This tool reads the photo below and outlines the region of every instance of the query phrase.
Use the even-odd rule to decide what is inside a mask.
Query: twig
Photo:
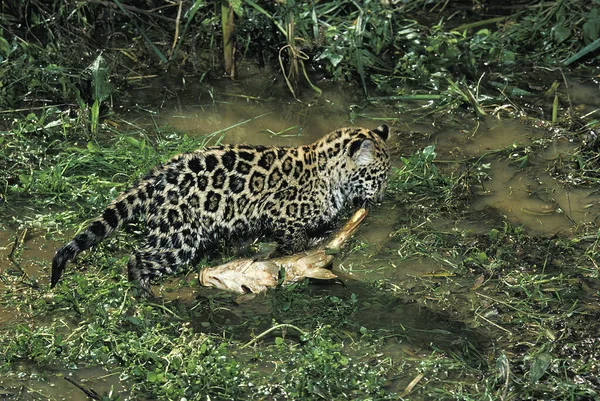
[[[8,257],[14,264],[18,266],[18,264],[16,260],[16,256],[19,250],[23,246],[25,238],[29,229],[26,228],[17,233],[17,234],[13,243],[13,246],[10,253]]]
[[[176,18],[175,27],[175,33],[174,35],[172,47],[169,56],[170,60],[173,55],[178,41],[179,35],[179,31],[180,21],[182,9],[182,1],[179,2],[178,13]]]
[[[402,394],[400,395],[403,397],[407,396],[414,388],[418,383],[424,376],[424,374],[423,373],[419,373],[406,387]]]
[[[13,264],[22,274],[21,279],[27,285],[33,288],[37,288],[37,284],[29,282],[25,282],[25,280],[31,281],[29,274],[22,268],[17,258],[19,252],[23,246],[28,231],[27,227],[17,234],[11,251],[8,257]]]
[[[0,114],[8,114],[22,112],[29,112],[35,110],[45,110],[51,107],[57,107],[57,108],[65,106],[74,106],[74,104],[67,103],[63,103],[61,104],[50,104],[42,106],[14,109],[4,110],[0,110]]]
[[[512,336],[513,334],[511,331],[497,324],[486,318],[482,315],[478,313],[475,314],[480,318],[484,320],[490,324],[504,331],[510,335]]]
[[[241,349],[245,348],[253,344],[261,338],[267,335],[271,332],[280,328],[292,328],[299,332],[303,336],[307,336],[306,332],[295,326],[290,324],[279,324],[275,326],[274,326],[260,334],[244,345],[239,349]]]
[[[164,310],[166,312],[167,312],[177,319],[182,321],[185,320],[168,308],[166,306],[155,303],[147,303],[151,306],[154,306]]]
[[[64,379],[75,386],[88,396],[90,398],[95,400],[99,400],[101,399],[99,395],[92,389],[87,389],[82,386],[69,377],[65,376]]]

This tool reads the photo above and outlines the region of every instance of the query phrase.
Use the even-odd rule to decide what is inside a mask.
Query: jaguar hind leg
[[[181,269],[182,266],[186,266],[193,262],[196,254],[196,250],[185,249],[181,248],[160,249],[145,247],[142,249],[134,252],[130,257],[128,264],[128,277],[130,281],[137,283],[142,297],[149,298],[154,297],[151,287],[151,283],[154,279],[165,275],[172,274]]]

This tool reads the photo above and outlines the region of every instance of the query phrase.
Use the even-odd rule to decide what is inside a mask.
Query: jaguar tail
[[[147,195],[144,190],[137,186],[122,194],[113,201],[104,211],[102,215],[93,220],[87,228],[78,234],[68,243],[57,250],[53,258],[52,265],[51,289],[57,284],[65,268],[66,263],[74,258],[81,252],[96,245],[115,231],[119,229],[122,225],[140,213],[142,209],[143,200]]]

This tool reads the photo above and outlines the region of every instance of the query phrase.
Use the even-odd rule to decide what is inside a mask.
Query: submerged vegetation
[[[408,400],[593,400],[600,397],[600,276],[600,151],[597,82],[600,39],[600,5],[599,1],[509,2],[501,6],[488,2],[409,1],[321,2],[277,1],[56,1],[4,1],[0,6],[0,328],[0,391],[6,399],[138,399],[207,400],[247,399]],[[285,127],[262,142],[305,132],[284,118],[282,103],[299,109],[297,121],[327,120],[376,126],[383,119],[399,132],[394,153],[398,156],[383,204],[374,210],[335,268],[343,280],[335,285],[304,283],[276,289],[250,301],[198,286],[194,270],[161,284],[159,301],[139,300],[123,272],[129,250],[144,228],[135,225],[81,256],[54,291],[48,291],[50,260],[56,247],[101,211],[110,200],[154,166],[174,155],[227,140],[226,133],[260,120],[266,109],[279,111]],[[165,104],[180,104],[185,97],[196,110],[213,109],[212,119],[224,104],[233,104],[241,114],[235,123],[205,135],[178,132],[161,119]],[[244,104],[261,105],[261,111],[244,120]],[[344,102],[327,98],[337,86],[348,96]],[[519,206],[511,195],[524,191],[528,203]],[[223,244],[220,257],[232,257],[231,244]],[[323,110],[328,103],[339,103],[333,112]]]

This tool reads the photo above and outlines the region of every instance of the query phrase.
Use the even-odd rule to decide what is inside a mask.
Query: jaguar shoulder
[[[153,169],[148,175],[112,201],[100,216],[64,246],[58,249],[53,259],[51,285],[55,287],[67,263],[79,253],[97,244],[127,222],[140,217],[145,223],[147,230],[145,241],[131,256],[128,262],[129,279],[138,282],[143,295],[151,295],[150,283],[154,278],[177,271],[183,266],[193,263],[220,240],[266,236],[275,240],[284,254],[304,250],[308,245],[309,239],[325,227],[331,225],[345,206],[371,204],[381,199],[387,180],[390,164],[386,142],[389,132],[388,126],[383,125],[374,130],[353,127],[335,130],[312,144],[296,147],[276,147],[237,145],[228,145],[208,148],[176,156],[166,163]]]

